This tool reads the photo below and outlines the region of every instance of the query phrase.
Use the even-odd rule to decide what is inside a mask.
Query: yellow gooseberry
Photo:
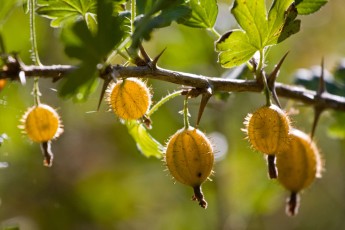
[[[197,129],[192,127],[179,129],[170,139],[167,145],[165,160],[167,166],[171,174],[175,179],[177,181],[183,184],[190,186],[194,189],[194,193],[193,200],[199,201],[199,205],[204,208],[207,208],[207,203],[204,199],[201,189],[201,184],[211,175],[214,161],[214,154],[211,142],[209,140],[204,133]]]
[[[288,215],[296,215],[298,208],[298,199],[299,201],[298,193],[312,184],[316,177],[321,177],[322,165],[320,154],[315,144],[308,135],[301,131],[293,128],[289,133],[290,143],[285,150],[276,155],[276,164],[278,172],[278,180],[285,188],[291,192],[291,195],[286,210]]]
[[[111,85],[107,93],[108,94],[107,99],[111,108],[118,117],[124,120],[135,120],[143,117],[148,110],[151,104],[151,95],[149,89],[144,82],[138,79],[134,78],[128,78],[126,79],[117,81],[116,83]]]
[[[288,136],[290,128],[290,122],[288,117],[286,113],[277,106],[273,104],[269,106],[263,106],[258,109],[252,114],[248,114],[246,118],[244,123],[246,127],[243,131],[247,134],[247,137],[252,147],[258,151],[267,154],[268,168],[270,178],[275,178],[277,177],[274,163],[276,154],[285,149],[289,141]]]
[[[47,142],[53,139],[58,137],[63,131],[59,116],[55,110],[51,107],[45,104],[39,104],[38,106],[34,106],[28,109],[24,115],[22,119],[22,126],[20,126],[32,141],[40,143]]]

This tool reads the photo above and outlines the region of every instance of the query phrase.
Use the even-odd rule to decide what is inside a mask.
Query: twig
[[[149,66],[112,66],[111,71],[115,73],[120,78],[134,77],[154,79],[168,82],[180,85],[190,86],[198,88],[207,88],[212,86],[213,92],[261,92],[264,86],[255,80],[229,79],[219,78],[169,70],[158,67],[154,68],[150,68]],[[308,90],[302,87],[275,82],[275,88],[278,96],[291,99],[302,102],[308,105],[319,105],[326,109],[330,109],[340,111],[345,111],[345,97],[330,94],[326,92],[319,96],[317,96],[317,91]],[[66,65],[38,66],[27,66],[25,65],[20,68],[25,74],[26,77],[32,77],[39,76],[42,78],[52,78],[56,80],[63,78],[65,75],[73,71],[78,67]],[[0,70],[0,79],[8,78],[14,80],[18,80],[19,71],[16,72],[10,69],[6,69],[4,70]]]

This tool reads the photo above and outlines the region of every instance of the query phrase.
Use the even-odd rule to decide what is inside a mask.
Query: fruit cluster
[[[269,178],[276,178],[291,194],[287,204],[287,213],[292,216],[297,213],[299,197],[299,193],[309,186],[316,178],[321,176],[322,164],[319,152],[313,140],[306,134],[292,127],[287,114],[278,106],[271,104],[266,104],[245,118],[245,132],[252,148],[267,155]],[[189,125],[187,101],[196,92],[190,91],[181,94],[186,96],[183,113],[184,117],[184,127],[171,136],[165,148],[164,161],[172,177],[177,181],[193,188],[194,192],[192,199],[197,201],[201,207],[206,208],[207,203],[202,192],[201,185],[213,174],[214,154],[212,143],[202,131]],[[145,123],[149,120],[151,101],[151,92],[144,81],[134,78],[127,78],[111,83],[106,92],[106,98],[110,108],[120,120],[126,122]],[[27,110],[22,119],[22,129],[32,141],[41,143],[46,166],[51,166],[53,156],[50,150],[50,142],[61,134],[63,130],[60,119],[56,111],[48,105],[39,103]]]
[[[244,130],[253,149],[254,149],[267,155],[268,169],[270,178],[276,178],[285,188],[292,193],[287,203],[286,211],[288,215],[294,215],[297,213],[299,200],[298,193],[308,187],[317,177],[321,177],[322,163],[319,152],[313,140],[308,135],[301,131],[292,127],[286,113],[277,106],[273,105],[267,106],[265,105],[247,116],[244,123],[246,127]]]

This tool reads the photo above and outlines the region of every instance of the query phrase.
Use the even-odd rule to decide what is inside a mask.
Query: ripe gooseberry
[[[285,188],[291,192],[291,195],[287,203],[286,211],[288,215],[294,215],[297,213],[299,200],[298,193],[309,186],[317,177],[321,177],[322,165],[320,154],[315,144],[308,135],[301,131],[296,129],[292,129],[289,135],[291,141],[287,148],[283,151],[276,155],[276,164],[278,172],[278,180]]]
[[[170,139],[167,145],[165,160],[167,166],[171,174],[175,179],[177,181],[183,184],[190,186],[194,189],[194,195],[191,199],[199,201],[199,205],[204,208],[208,206],[201,190],[202,183],[211,175],[214,161],[214,155],[212,145],[208,138],[199,130],[192,127],[179,129]]]
[[[21,127],[27,135],[32,141],[40,143],[49,141],[53,139],[58,137],[63,131],[59,116],[55,110],[51,107],[45,104],[39,104],[38,106],[34,106],[28,109],[21,120],[23,124]]]
[[[126,79],[117,81],[115,84],[112,84],[107,92],[107,100],[111,108],[118,117],[124,120],[135,120],[143,117],[148,110],[151,104],[151,96],[150,91],[146,84],[142,81],[138,79],[134,78],[128,78]]]
[[[27,111],[23,116],[21,120],[22,125],[18,127],[23,130],[31,140],[35,142],[41,143],[41,147],[44,158],[44,165],[49,167],[52,165],[53,155],[50,148],[51,140],[58,137],[63,131],[61,123],[59,116],[55,110],[51,107],[47,105],[43,104],[39,104],[39,105],[31,107]]]
[[[276,154],[285,149],[289,141],[288,136],[290,128],[290,122],[288,117],[286,113],[277,106],[273,104],[269,106],[263,106],[258,109],[252,114],[248,114],[246,118],[244,123],[246,127],[243,131],[247,134],[247,137],[252,147],[257,150],[267,155],[268,165],[268,169],[270,178],[276,178],[277,176],[275,165],[275,154]]]

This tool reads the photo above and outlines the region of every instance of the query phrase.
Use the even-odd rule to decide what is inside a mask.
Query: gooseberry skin
[[[108,99],[111,108],[118,117],[124,120],[136,120],[144,116],[148,110],[151,104],[151,95],[149,89],[144,82],[138,79],[134,78],[129,78],[118,81],[110,87]]]
[[[282,110],[277,106],[273,104],[269,106],[263,106],[256,110],[253,114],[249,114],[246,118],[244,124],[246,125],[246,129],[244,131],[248,134],[248,139],[254,149],[261,152],[269,155],[278,153],[286,147],[289,141],[288,136],[290,128],[290,122],[288,117],[283,110]]]
[[[167,166],[171,174],[176,180],[183,184],[188,185],[194,187],[199,186],[209,177],[212,172],[213,165],[214,161],[214,157],[212,145],[204,133],[197,129],[191,127],[187,129],[184,128],[178,131],[173,135],[168,143],[165,157]]]
[[[22,119],[23,124],[22,127],[27,135],[32,141],[40,143],[47,142],[59,136],[63,131],[61,127],[61,124],[59,116],[55,110],[51,107],[47,105],[43,104],[39,104],[38,106],[30,107],[24,115]]]
[[[315,179],[321,177],[321,173],[323,166],[319,152],[315,144],[308,135],[297,129],[291,129],[289,137],[291,141],[288,148],[276,155],[276,163],[278,174],[278,180],[285,188],[291,192],[290,197],[287,202],[286,211],[287,215],[293,216],[297,213],[299,204],[299,192],[310,186]]]
[[[308,135],[301,131],[296,129],[292,129],[289,136],[291,141],[289,147],[285,150],[276,155],[276,165],[278,172],[278,181],[288,190],[292,192],[298,192],[306,188],[311,185],[315,178],[321,177],[322,165],[320,154],[315,144]]]

